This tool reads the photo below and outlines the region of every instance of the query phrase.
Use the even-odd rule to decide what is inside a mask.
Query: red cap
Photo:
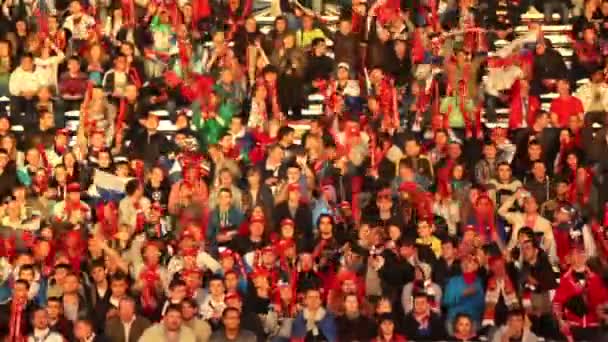
[[[198,252],[197,248],[191,247],[187,248],[182,248],[181,250],[181,254],[184,256],[197,256]]]
[[[350,271],[344,270],[345,271],[341,271],[336,275],[336,279],[340,284],[343,282],[347,280],[356,281],[357,277],[355,273]]]
[[[80,192],[81,190],[80,184],[78,183],[70,183],[67,187],[67,192]]]
[[[265,222],[264,218],[258,217],[254,217],[256,218],[252,218],[249,223],[252,224],[258,223],[261,224],[265,224]]]
[[[68,130],[64,128],[56,130],[56,135],[61,135],[68,136],[70,135],[69,130]]]
[[[295,224],[293,220],[289,218],[284,218],[286,219],[281,220],[280,224],[281,226],[292,225],[290,226],[295,226]]]
[[[286,239],[278,240],[277,247],[279,250],[284,251],[289,248],[295,247],[296,245],[294,240],[290,238]]]
[[[261,253],[273,253],[274,255],[275,251],[275,250],[273,246],[271,245],[269,245],[267,246],[263,248],[262,247]]]
[[[386,188],[378,192],[377,196],[379,197],[388,196],[390,197],[392,194],[390,189]]]
[[[268,270],[264,268],[258,267],[251,272],[251,278],[263,277],[267,278],[271,275],[270,274]]]
[[[220,258],[232,257],[234,256],[234,252],[230,249],[227,248],[223,250],[219,253]]]
[[[351,208],[351,206],[350,202],[346,201],[342,201],[340,204],[340,207],[343,208],[347,209]]]
[[[434,223],[434,217],[430,214],[422,214],[424,215],[420,215],[418,219],[418,224],[422,223],[420,222],[425,222],[431,225]]]
[[[333,186],[334,184],[334,183],[331,178],[325,178],[320,182],[320,186],[324,188],[324,187],[329,186]]]
[[[182,231],[181,235],[181,239],[190,238],[194,238],[194,236],[193,232],[189,229],[186,229]]]
[[[181,272],[182,277],[195,276],[201,276],[201,271],[197,269],[193,268],[188,268],[190,269],[186,269]]]

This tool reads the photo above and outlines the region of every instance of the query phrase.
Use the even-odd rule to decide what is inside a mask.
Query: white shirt
[[[203,302],[200,307],[199,311],[201,316],[203,320],[208,320],[214,317],[221,316],[221,315],[226,307],[223,297],[220,301],[215,301],[209,294]]]
[[[63,337],[59,334],[55,332],[51,332],[49,328],[42,330],[38,329],[34,329],[34,333],[29,335],[27,339],[28,342],[63,342]]]
[[[84,14],[80,14],[80,20],[76,20],[75,16],[73,15],[68,16],[65,21],[63,27],[68,30],[72,33],[72,39],[83,40],[87,39],[88,35],[88,30],[95,25],[95,20],[91,16]]]
[[[125,341],[129,341],[130,333],[131,328],[133,323],[135,320],[135,316],[128,322],[121,321],[124,329]]]

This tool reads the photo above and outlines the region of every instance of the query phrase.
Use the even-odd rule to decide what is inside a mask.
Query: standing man
[[[224,342],[228,341],[241,342],[256,342],[257,340],[256,336],[250,331],[241,329],[240,323],[240,313],[238,309],[233,307],[229,307],[224,310],[222,316],[223,328],[217,331],[211,335],[210,342]]]
[[[137,342],[143,334],[146,329],[150,327],[151,324],[149,320],[136,314],[136,304],[133,298],[125,297],[120,300],[118,310],[118,315],[111,318],[106,322],[105,329],[105,333],[109,342]]]
[[[192,329],[184,325],[183,322],[180,304],[171,304],[167,307],[163,321],[153,325],[144,331],[143,335],[139,339],[140,342],[158,341],[175,342],[196,342],[196,337]]]

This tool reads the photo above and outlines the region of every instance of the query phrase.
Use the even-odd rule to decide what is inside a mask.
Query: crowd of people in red
[[[245,0],[123,0],[119,1],[3,0],[0,15],[0,210],[0,336],[7,342],[237,341],[312,342],[492,341],[496,342],[601,341],[608,339],[608,155],[606,59],[608,32],[608,2],[599,0],[560,2],[556,0],[520,1],[352,0],[333,3],[272,0],[267,10],[273,23],[253,14],[264,4]],[[564,26],[548,26],[556,13]],[[571,53],[553,43],[572,45]],[[521,20],[536,15],[540,22]]]

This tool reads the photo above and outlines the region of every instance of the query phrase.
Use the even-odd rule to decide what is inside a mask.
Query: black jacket
[[[306,77],[308,81],[313,81],[319,79],[329,79],[334,69],[334,60],[327,56],[317,56],[311,55],[308,59],[307,70]]]
[[[371,341],[376,335],[376,325],[373,320],[365,316],[361,315],[355,318],[350,318],[345,315],[343,315],[336,318],[336,324],[338,332],[338,340],[342,342]]]
[[[3,198],[8,195],[12,194],[13,187],[17,184],[16,171],[15,165],[13,162],[9,162],[5,168],[1,171],[0,176],[0,198]]]
[[[414,317],[413,313],[408,313],[405,317],[403,323],[403,331],[408,338],[415,341],[435,341],[442,340],[446,335],[444,327],[444,320],[440,316],[433,312],[431,312],[427,327],[421,329],[420,324]]]
[[[0,336],[2,340],[8,336],[10,332],[11,310],[12,300],[0,305]],[[22,326],[21,329],[22,336],[27,336],[32,330],[31,320],[31,316],[35,309],[35,304],[31,302],[28,302],[22,314],[21,323]]]
[[[335,60],[336,64],[343,62],[348,63],[352,71],[353,70],[358,70],[359,64],[358,58],[360,55],[359,51],[360,41],[360,37],[356,34],[352,32],[346,35],[344,35],[339,31],[335,33],[333,39],[334,43],[334,47]]]
[[[150,134],[146,131],[136,137],[130,144],[129,149],[131,152],[130,157],[133,159],[142,159],[146,165],[151,166],[156,164],[160,156],[166,156],[171,150],[171,144],[165,136],[159,132],[157,132]]]
[[[280,224],[282,220],[288,218],[293,220],[295,224],[295,234],[297,238],[301,237],[307,241],[311,241],[313,229],[312,224],[312,212],[310,206],[306,204],[300,204],[298,207],[294,216],[291,215],[287,202],[286,200],[276,206],[274,210],[274,219],[276,230],[278,232],[280,228]]]

